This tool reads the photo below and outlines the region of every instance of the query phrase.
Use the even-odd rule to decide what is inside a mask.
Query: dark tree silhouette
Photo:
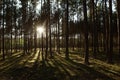
[[[118,44],[119,54],[119,58],[120,56],[120,8],[119,3],[120,5],[120,0],[117,0],[117,22],[118,34]]]
[[[66,37],[65,35],[66,41],[66,50],[65,55],[66,59],[69,59],[69,43],[68,45],[69,41],[69,21],[68,23],[69,17],[69,2],[70,1],[66,0],[66,24],[65,33]]]
[[[84,16],[84,20],[85,32],[85,64],[89,64],[89,49],[88,36],[88,24],[87,13],[87,9],[86,0],[83,0],[83,8]]]
[[[2,22],[2,50],[3,56],[3,60],[5,60],[5,52],[4,51],[5,49],[4,46],[5,48],[4,39],[5,41],[4,36],[4,30],[5,32],[4,28],[5,24],[4,25],[5,19],[5,0],[3,0],[2,11],[3,9],[2,19],[3,17]]]
[[[109,49],[108,62],[111,63],[112,63],[113,50],[113,28],[112,15],[112,0],[109,0],[109,41],[110,39],[109,45],[110,43],[109,47],[110,51]]]

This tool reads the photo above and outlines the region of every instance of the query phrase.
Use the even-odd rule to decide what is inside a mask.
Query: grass
[[[42,60],[41,57],[41,51],[40,53],[39,50],[36,52],[32,52],[28,55],[22,55],[22,53],[21,52],[15,53],[11,56],[5,59],[7,60],[3,61],[0,61],[0,80],[119,80],[120,78],[120,68],[118,65],[114,65],[108,64],[107,63],[100,60],[90,58],[90,65],[85,65],[84,62],[84,58],[80,56],[80,55],[76,53],[77,54],[72,54],[72,52],[71,51],[70,58],[71,59],[65,59],[64,52],[60,54],[54,53],[54,58],[49,58],[46,60]]]

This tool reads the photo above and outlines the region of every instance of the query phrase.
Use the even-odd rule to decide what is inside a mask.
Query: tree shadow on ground
[[[35,53],[30,55],[27,58],[23,56],[17,57],[13,60],[17,60],[12,62],[14,62],[11,66],[7,66],[10,67],[10,68],[6,70],[2,69],[4,71],[1,75],[0,73],[1,80],[115,80],[111,78],[106,75],[101,73],[86,65],[79,63],[77,63],[70,59],[67,60],[60,56],[56,55],[55,56],[53,59],[43,60],[42,62],[40,55],[41,57],[41,53],[36,53],[37,55],[36,59],[35,57]],[[26,65],[30,60],[34,60],[34,62],[31,62],[29,65],[31,66],[26,66]],[[17,64],[22,61],[23,60],[25,61],[21,64]],[[12,66],[13,65],[15,66]]]
[[[34,64],[33,67],[23,67],[17,68],[19,67],[11,69],[9,72],[8,71],[6,75],[9,79],[10,80],[58,80],[55,72],[58,70],[54,67],[50,66],[50,64],[45,61],[43,62],[37,62],[36,63],[37,59]]]
[[[57,65],[61,65],[64,70],[66,71],[69,76],[69,79],[74,80],[114,80],[114,79],[102,73],[95,70],[95,69],[88,66],[84,64],[74,62],[72,59],[67,59],[66,61],[63,57],[59,56],[59,61],[55,61],[60,64]],[[73,74],[74,73],[74,75],[70,75]]]
[[[16,67],[17,63],[21,61],[23,59],[23,55],[21,53],[17,53],[19,54],[13,55],[11,56],[6,58],[6,60],[2,61],[1,59],[0,64],[1,67],[0,68],[0,73],[5,72],[11,68]]]
[[[86,65],[79,63],[74,62],[74,61],[70,59],[66,61],[70,62],[73,66],[74,65],[79,66],[76,68],[79,72],[86,73],[82,76],[85,76],[87,78],[84,80],[114,80],[114,79],[100,72],[99,72],[92,68]],[[78,75],[79,75],[79,74],[78,73]]]

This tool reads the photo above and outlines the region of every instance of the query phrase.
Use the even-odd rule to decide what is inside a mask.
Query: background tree
[[[120,5],[119,7],[120,1],[118,0],[117,1],[117,22],[118,34],[118,45],[119,55],[120,57]]]

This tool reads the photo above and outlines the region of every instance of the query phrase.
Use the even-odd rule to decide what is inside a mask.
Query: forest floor
[[[90,64],[89,65],[85,65],[84,62],[84,58],[80,56],[77,54],[70,54],[70,59],[65,59],[64,53],[58,54],[55,51],[54,53],[54,57],[47,60],[42,60],[41,53],[38,49],[36,53],[32,52],[31,54],[25,55],[23,57],[22,52],[15,53],[11,56],[7,57],[5,61],[0,60],[0,80],[120,80],[120,66],[116,65],[106,64],[108,63],[98,60],[92,59],[91,57],[90,62]]]

